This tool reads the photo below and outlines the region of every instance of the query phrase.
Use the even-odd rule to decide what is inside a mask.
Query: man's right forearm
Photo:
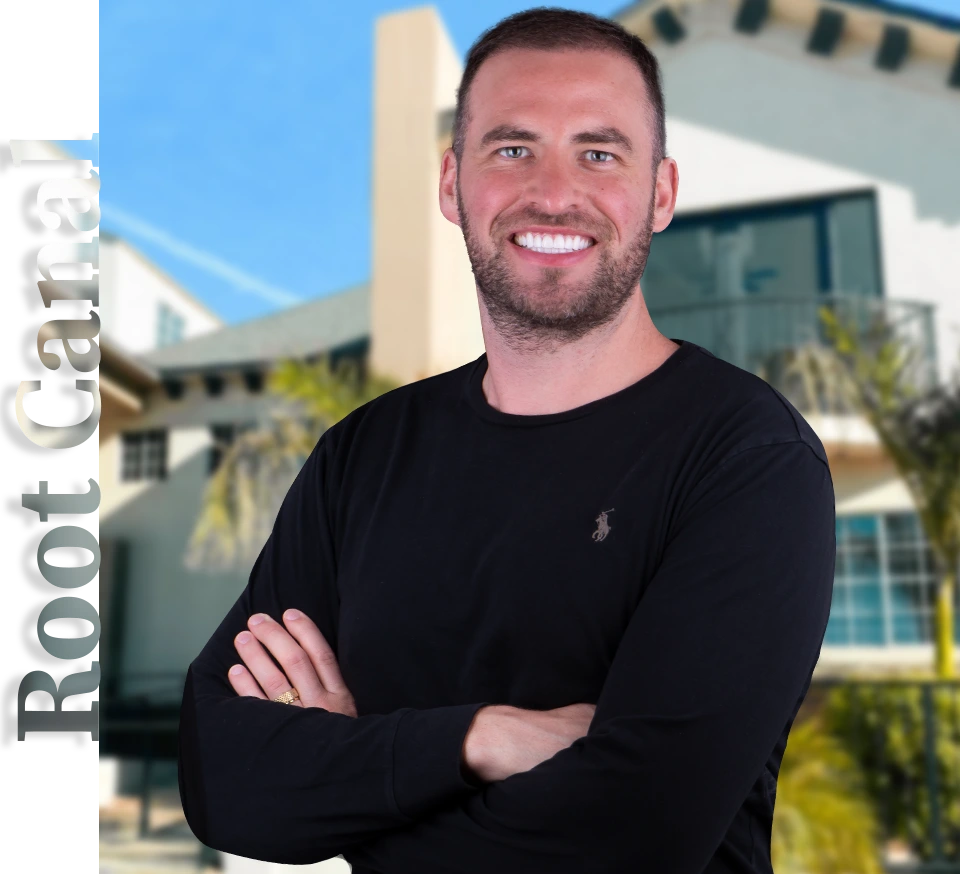
[[[180,717],[178,776],[183,809],[190,828],[203,843],[215,849],[260,860],[291,864],[313,863],[341,854],[345,849],[412,822],[441,804],[467,796],[477,785],[465,780],[456,766],[467,729],[482,703],[422,710],[404,709],[385,715],[348,716],[318,708],[301,708],[248,696],[238,696],[219,675],[220,667],[198,658],[188,671]]]

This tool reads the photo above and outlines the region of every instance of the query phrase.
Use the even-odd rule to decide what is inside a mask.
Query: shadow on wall
[[[897,183],[911,190],[916,200],[918,218],[938,218],[948,223],[960,222],[960,175],[948,171],[956,166],[956,143],[960,141],[960,93],[943,82],[930,93],[884,78],[890,74],[843,75],[835,59],[778,57],[769,51],[747,50],[751,46],[721,41],[697,43],[688,61],[679,55],[663,62],[666,109],[670,116],[770,147]]]
[[[114,657],[111,674],[183,674],[246,586],[250,568],[228,572],[208,573],[186,569],[182,560],[200,509],[204,489],[208,482],[209,449],[204,448],[167,473],[166,480],[159,481],[104,519],[100,525],[101,541],[126,544],[125,568],[117,568],[103,584],[102,599],[119,605],[118,619],[110,628]],[[124,696],[143,691],[155,703],[180,700],[182,689],[168,683],[152,695],[149,680],[126,680],[121,688]]]

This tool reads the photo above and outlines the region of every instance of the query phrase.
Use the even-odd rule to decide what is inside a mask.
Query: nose
[[[576,175],[576,168],[561,156],[545,154],[535,164],[528,179],[527,194],[528,200],[539,207],[543,212],[560,214],[568,210],[578,208],[581,204],[582,194],[579,181]]]

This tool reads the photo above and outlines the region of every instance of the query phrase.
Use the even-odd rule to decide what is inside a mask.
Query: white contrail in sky
[[[286,289],[271,284],[236,267],[214,255],[194,247],[175,238],[168,233],[118,208],[101,203],[101,216],[119,230],[150,241],[171,254],[211,274],[230,282],[238,288],[279,306],[287,306],[302,302],[303,297]]]

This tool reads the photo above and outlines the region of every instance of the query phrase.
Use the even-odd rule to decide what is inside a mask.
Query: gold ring
[[[299,694],[295,688],[292,688],[271,700],[281,703],[289,704],[300,698]]]

